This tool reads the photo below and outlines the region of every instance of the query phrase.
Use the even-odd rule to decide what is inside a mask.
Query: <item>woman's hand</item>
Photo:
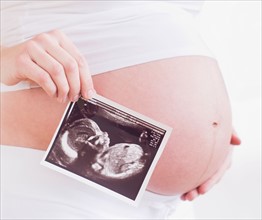
[[[91,76],[89,72],[87,63],[76,47],[65,34],[58,30],[55,30],[50,32],[40,34],[29,40],[20,44],[10,47],[1,48],[1,82],[7,85],[13,85],[23,80],[27,80],[37,84],[44,89],[47,94],[51,97],[56,97],[60,102],[64,102],[68,99],[72,101],[76,101],[79,98],[80,94],[86,99],[90,98],[93,91],[93,85]]]
[[[226,171],[230,168],[231,164],[232,157],[232,153],[229,153],[227,157],[222,165],[216,173],[206,181],[202,184],[196,188],[188,192],[184,193],[181,197],[182,200],[187,201],[185,200],[191,201],[193,200],[200,195],[203,194],[207,193],[215,184],[217,184],[224,175]],[[239,145],[241,144],[241,140],[240,139],[237,135],[235,131],[233,129],[233,135],[232,133],[230,145]]]

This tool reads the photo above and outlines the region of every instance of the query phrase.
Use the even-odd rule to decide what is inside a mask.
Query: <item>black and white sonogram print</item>
[[[46,157],[45,161],[50,163],[106,188],[126,197],[132,200],[135,200],[153,162],[166,132],[165,130],[122,110],[102,101],[97,98],[87,100],[80,99],[75,103],[71,103],[67,110],[63,120]]]

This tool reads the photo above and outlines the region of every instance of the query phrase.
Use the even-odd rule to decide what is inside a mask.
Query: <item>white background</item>
[[[207,43],[212,49],[217,58],[227,86],[232,105],[233,117],[233,122],[238,134],[242,140],[242,145],[235,147],[235,152],[232,167],[227,172],[222,180],[209,192],[205,195],[199,197],[193,202],[195,209],[196,219],[261,219],[261,1],[212,1],[210,0],[205,2],[201,12],[197,17],[200,30]]]

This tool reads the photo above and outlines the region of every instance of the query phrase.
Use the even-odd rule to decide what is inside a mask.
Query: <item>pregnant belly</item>
[[[123,105],[174,128],[172,134],[151,178],[147,189],[160,194],[171,195],[183,193],[197,186],[211,176],[220,166],[230,150],[229,143],[231,132],[231,118],[229,105],[223,82],[215,62],[211,59],[205,58],[187,57],[189,58],[176,58],[148,63],[110,72],[93,77],[96,89],[98,93]],[[32,89],[23,91],[3,93],[2,98],[1,112],[2,116],[1,125],[2,132],[1,143],[45,150],[48,145],[63,114],[66,104],[60,104],[46,96],[42,89]]]

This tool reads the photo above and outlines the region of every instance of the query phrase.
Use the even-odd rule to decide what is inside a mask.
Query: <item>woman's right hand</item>
[[[76,47],[65,34],[58,30],[56,30],[49,32],[40,34],[27,41],[11,47],[1,47],[1,82],[7,85],[14,85],[23,80],[32,81],[42,87],[47,94],[51,97],[56,97],[59,102],[66,102],[67,100],[76,101],[81,94],[86,99],[90,98],[94,91],[92,79],[85,59],[81,54]]]

